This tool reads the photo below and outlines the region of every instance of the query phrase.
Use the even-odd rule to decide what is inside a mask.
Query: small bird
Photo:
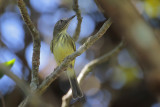
[[[71,17],[66,19],[62,19],[57,22],[54,27],[53,36],[53,38],[51,42],[50,47],[51,52],[53,52],[55,59],[58,65],[62,64],[61,63],[64,59],[64,58],[73,53],[76,51],[76,48],[74,40],[68,35],[70,34],[67,34],[67,29],[70,22],[75,16],[75,15]],[[74,99],[83,97],[83,94],[78,84],[77,79],[75,73],[74,66],[75,60],[73,60],[69,65],[66,71],[67,71],[67,75],[69,79],[70,84],[72,91],[72,95]]]

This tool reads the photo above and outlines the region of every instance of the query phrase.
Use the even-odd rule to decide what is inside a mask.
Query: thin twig
[[[0,64],[0,72],[6,75],[12,79],[21,90],[22,90],[24,94],[27,98],[27,102],[28,101],[27,103],[26,101],[24,105],[27,105],[28,102],[29,102],[29,103],[31,106],[44,104],[46,103],[42,101],[39,96],[34,93],[30,90],[29,85],[24,81],[20,79],[14,74],[10,71],[8,67],[4,66],[4,64]],[[22,106],[18,106],[20,107],[24,107],[22,103]]]
[[[112,23],[111,19],[110,19],[106,21],[98,32],[94,35],[88,38],[86,42],[75,52],[64,59],[64,60],[61,64],[61,65],[56,68],[41,84],[38,88],[38,89],[35,90],[38,95],[40,95],[44,93],[44,92],[51,83],[66,69],[70,62],[76,58],[76,57],[80,55],[85,51],[94,43],[100,38],[101,38],[111,25]],[[20,105],[23,103],[23,104],[27,104],[28,100],[29,99],[24,99],[26,100],[22,101]],[[25,105],[21,106],[18,107],[24,107]]]
[[[39,83],[38,74],[40,62],[40,45],[41,47],[40,42],[40,38],[39,34],[31,20],[28,13],[24,2],[22,1],[24,0],[18,0],[18,5],[23,19],[31,33],[33,41],[33,49],[32,64],[32,72],[31,83],[30,85],[32,90],[38,89],[37,88]]]
[[[27,96],[31,93],[29,88],[27,84],[22,80],[20,79],[14,74],[10,71],[8,67],[7,67],[2,64],[0,64],[0,72],[2,72],[2,73],[7,75],[8,76],[14,81],[15,81],[18,87],[24,92],[25,96]]]
[[[40,96],[38,96],[30,90],[30,89],[27,83],[24,81],[20,79],[14,74],[10,71],[8,67],[4,66],[4,64],[0,64],[0,72],[6,75],[12,79],[21,90],[22,90],[24,94],[27,98],[28,102],[32,105],[34,105],[37,101],[38,103],[36,104],[44,104],[44,102],[38,97]],[[19,106],[22,107],[24,106]]]
[[[76,12],[78,23],[75,31],[73,37],[74,41],[77,41],[79,37],[81,29],[81,25],[82,21],[81,12],[78,5],[78,0],[73,0],[73,6],[72,6],[74,11]]]
[[[108,61],[108,59],[117,54],[123,47],[123,42],[121,42],[117,47],[108,53],[107,53],[100,57],[95,59],[89,63],[85,65],[81,72],[80,73],[78,77],[78,83],[81,84],[82,82],[88,74],[88,73],[92,71],[93,68],[102,63]],[[63,96],[62,101],[62,107],[69,107],[70,101],[72,98],[72,93],[71,88],[67,93],[67,94]]]
[[[3,96],[1,92],[0,91],[0,95],[1,99],[0,97],[2,103],[2,107],[7,107],[5,105],[5,101]]]

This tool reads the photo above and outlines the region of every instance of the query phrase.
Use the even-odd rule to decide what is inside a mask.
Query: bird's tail
[[[69,79],[70,85],[71,86],[73,99],[75,99],[79,97],[79,98],[83,97],[83,94],[77,81],[77,79],[75,73],[74,68],[68,68],[67,71],[67,75]]]

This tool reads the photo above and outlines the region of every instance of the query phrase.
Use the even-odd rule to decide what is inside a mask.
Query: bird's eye
[[[64,20],[60,20],[60,23],[64,22],[62,21]]]

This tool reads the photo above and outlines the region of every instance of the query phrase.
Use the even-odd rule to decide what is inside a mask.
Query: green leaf
[[[14,65],[16,59],[12,59],[12,60],[6,62],[3,64],[10,68]]]
[[[11,69],[11,68],[14,64],[16,59],[12,59],[12,60],[5,62],[3,64]],[[0,73],[0,78],[2,78],[4,74],[1,72]]]

